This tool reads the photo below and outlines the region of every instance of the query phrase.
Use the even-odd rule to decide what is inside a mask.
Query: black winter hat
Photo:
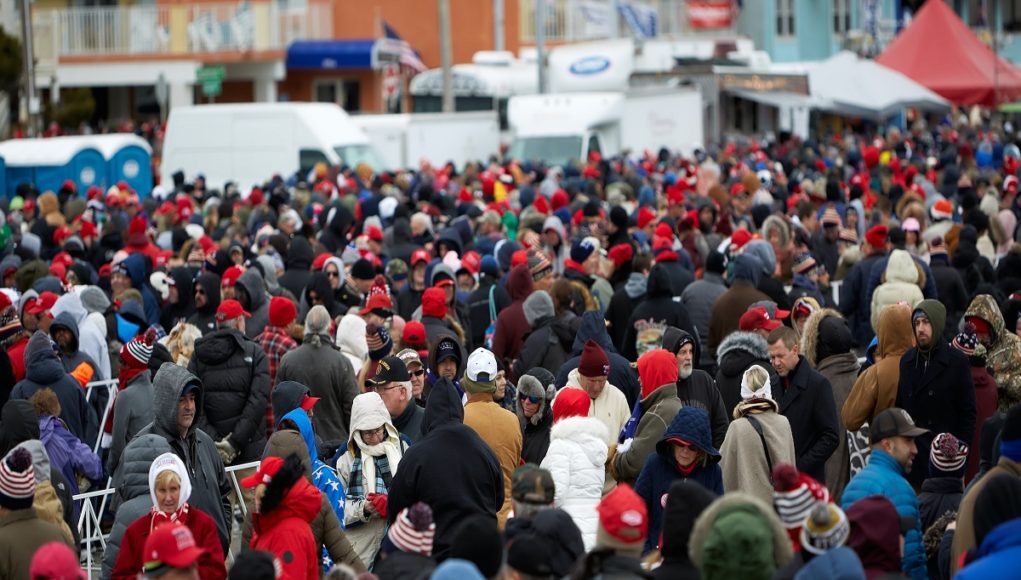
[[[614,206],[610,211],[609,217],[611,222],[620,229],[626,230],[628,225],[628,215],[626,210],[621,206]]]
[[[532,534],[523,534],[514,538],[508,548],[507,562],[510,567],[520,573],[535,577],[550,577],[552,573],[550,549],[542,539]]]
[[[375,268],[372,263],[364,258],[360,258],[351,266],[351,275],[353,279],[367,280],[371,280],[375,278],[376,273]]]
[[[495,519],[477,514],[465,520],[455,532],[449,557],[462,559],[474,563],[484,577],[489,578],[496,577],[502,566],[504,557],[502,537]]]
[[[818,336],[816,358],[817,363],[831,356],[850,352],[853,345],[853,338],[845,320],[835,316],[827,316],[820,321],[818,328]]]
[[[276,574],[273,554],[260,550],[247,550],[240,553],[236,558],[228,576],[229,580],[275,580]]]
[[[688,545],[690,536],[697,518],[718,496],[701,485],[686,481],[675,481],[669,489],[663,514],[661,552],[664,558],[688,559]]]
[[[1021,480],[1014,476],[1007,474],[996,474],[987,481],[977,496],[974,507],[974,529],[976,545],[980,546],[987,535],[996,527],[1005,522],[1021,517]]]

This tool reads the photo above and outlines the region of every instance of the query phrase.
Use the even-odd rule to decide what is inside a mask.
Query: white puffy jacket
[[[550,471],[555,485],[554,506],[567,512],[581,531],[586,551],[590,550],[595,546],[598,523],[597,507],[602,497],[606,461],[608,452],[606,427],[598,419],[589,417],[570,417],[555,423],[552,428],[550,446],[540,466]]]

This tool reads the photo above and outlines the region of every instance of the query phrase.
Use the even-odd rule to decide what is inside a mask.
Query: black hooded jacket
[[[46,387],[51,388],[57,396],[61,407],[61,417],[70,432],[87,444],[91,445],[97,440],[99,427],[97,416],[84,397],[84,391],[78,381],[68,374],[51,345],[50,338],[39,330],[30,338],[25,350],[26,375],[23,380],[16,384],[11,393],[11,399],[28,399],[39,390]]]
[[[342,249],[348,244],[347,234],[355,220],[350,210],[341,203],[336,203],[323,213],[322,231],[318,239],[332,254]],[[296,296],[300,294],[300,287],[298,292],[293,292]],[[311,258],[308,263],[311,264]]]
[[[586,342],[590,339],[597,343],[607,354],[610,364],[610,372],[608,378],[608,382],[618,388],[628,400],[629,408],[633,408],[635,402],[639,399],[641,390],[636,370],[632,366],[630,362],[618,353],[613,345],[608,333],[602,316],[596,311],[587,311],[581,317],[581,324],[575,337],[572,350],[574,356],[566,361],[557,372],[555,385],[558,390],[565,386],[570,372],[578,368],[582,351]]]
[[[410,261],[412,253],[422,247],[412,242],[412,234],[410,224],[408,220],[404,218],[396,218],[392,227],[392,244],[387,248],[390,259],[399,259],[410,266]]]
[[[691,406],[704,410],[709,416],[714,447],[719,449],[722,444],[730,423],[730,417],[727,413],[723,399],[712,376],[696,367],[688,378],[678,378],[677,385],[677,394],[684,406]],[[697,343],[692,335],[674,327],[669,327],[664,334],[663,348],[675,354],[684,340]],[[697,347],[694,353],[693,361],[698,361]]]
[[[220,278],[217,274],[210,272],[204,272],[196,278],[196,284],[202,288],[206,297],[206,306],[197,309],[188,319],[189,323],[195,325],[204,335],[209,334],[216,330],[215,313],[220,303]]]
[[[698,483],[681,480],[673,483],[669,489],[663,513],[661,553],[664,559],[659,567],[653,571],[653,577],[657,580],[698,580],[701,576],[689,556],[688,543],[697,518],[716,498],[715,494]]]
[[[168,334],[179,321],[189,319],[195,312],[193,296],[194,271],[186,267],[177,267],[170,272],[170,276],[173,281],[179,296],[177,304],[164,304],[161,313],[161,324]]]
[[[511,304],[511,297],[504,286],[498,284],[498,279],[482,274],[480,278],[478,287],[470,294],[467,303],[472,332],[472,349],[483,346],[486,330],[491,323],[495,325],[496,318],[503,309]],[[492,293],[494,317],[490,318],[490,293]]]
[[[307,285],[304,289],[302,296],[302,304],[310,308],[314,305],[307,294],[311,291],[315,293],[329,314],[331,319],[335,318],[344,314],[347,309],[336,302],[329,278],[324,272],[314,272],[310,277]]]
[[[285,261],[285,272],[278,280],[279,284],[291,292],[293,296],[301,296],[312,275],[311,267],[314,257],[312,247],[304,237],[298,236],[291,240]]]
[[[503,479],[499,463],[487,444],[470,428],[463,425],[464,408],[453,384],[443,378],[434,386],[426,407],[422,428],[423,437],[408,449],[390,485],[388,504],[388,524],[392,525],[400,511],[421,500],[432,508],[436,530],[433,552],[434,559],[441,561],[449,555],[454,530],[460,522],[472,516],[481,515],[496,521],[496,514],[503,504]]]
[[[231,329],[220,329],[196,341],[194,354],[189,363],[189,370],[202,380],[204,387],[204,406],[202,414],[196,418],[196,425],[218,442],[227,436],[238,453],[237,464],[260,460],[266,441],[266,429],[265,412],[270,390],[267,359],[259,344]]]
[[[636,306],[625,329],[621,355],[629,360],[636,361],[639,356],[637,341],[641,338],[644,351],[662,347],[662,333],[670,326],[684,330],[693,336],[697,336],[697,332],[691,322],[686,309],[679,299],[676,300],[668,270],[658,263],[651,270],[648,278],[646,299]]]

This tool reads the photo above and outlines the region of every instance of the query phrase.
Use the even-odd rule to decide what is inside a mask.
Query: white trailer
[[[463,168],[466,163],[472,161],[486,161],[489,157],[499,153],[500,133],[498,117],[496,111],[478,111],[479,112],[394,114],[382,115],[360,115],[351,117],[354,124],[363,130],[373,145],[381,154],[388,169],[417,169],[422,161],[427,161],[436,166],[452,161],[457,168]]]
[[[701,94],[695,87],[636,89],[628,92],[576,93],[519,96],[510,98],[508,113],[513,139],[507,154],[511,158],[530,161],[542,161],[551,165],[563,165],[571,161],[586,160],[592,151],[607,156],[629,153],[640,154],[647,150],[654,151],[664,147],[674,152],[689,154],[696,148],[704,146],[704,135]]]

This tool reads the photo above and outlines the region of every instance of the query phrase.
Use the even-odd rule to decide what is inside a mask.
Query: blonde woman
[[[369,567],[374,561],[386,530],[387,514],[387,502],[391,481],[408,446],[392,423],[390,415],[380,395],[376,391],[357,395],[352,403],[350,433],[346,450],[337,462],[337,473],[346,491],[344,515],[345,523],[345,532],[363,562]],[[410,395],[411,389],[410,383],[390,382],[377,385],[378,390],[405,388]]]

